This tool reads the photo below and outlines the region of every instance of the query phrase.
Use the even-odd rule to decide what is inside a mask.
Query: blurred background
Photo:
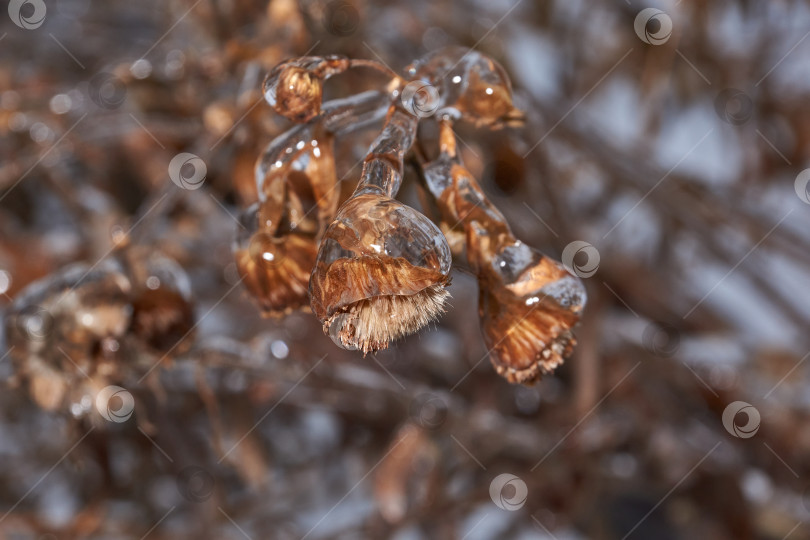
[[[633,538],[810,539],[810,352],[810,3],[803,1],[731,1],[341,0],[10,0],[0,18],[0,308],[5,314],[0,369],[6,387],[0,393],[0,536],[12,539],[112,538],[335,539],[624,539]],[[239,213],[257,198],[252,166],[265,144],[291,126],[263,101],[259,86],[269,68],[289,56],[338,54],[381,61],[398,72],[421,55],[450,44],[474,48],[500,61],[513,80],[516,105],[527,113],[526,126],[495,132],[459,126],[465,161],[521,239],[558,260],[572,242],[581,242],[570,264],[582,270],[589,297],[574,356],[534,387],[508,385],[490,366],[477,323],[477,282],[460,260],[453,274],[451,310],[433,326],[368,357],[335,348],[311,313],[262,320],[236,272],[230,245],[241,227]],[[353,189],[374,128],[339,143],[338,171],[346,194]],[[362,71],[336,77],[326,85],[329,96],[344,96],[385,83],[379,75]],[[180,154],[191,154],[196,182],[190,187],[172,181],[169,164]],[[418,180],[410,169],[400,199],[419,206]]]

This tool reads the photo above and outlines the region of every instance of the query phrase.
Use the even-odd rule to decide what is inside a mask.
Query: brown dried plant
[[[237,245],[237,264],[250,292],[257,298],[265,314],[280,315],[310,306],[326,333],[338,346],[367,353],[388,347],[390,342],[415,332],[437,318],[445,309],[453,245],[457,254],[465,247],[467,260],[479,281],[481,326],[496,371],[512,383],[530,383],[557,367],[571,351],[575,341],[571,330],[578,320],[586,299],[582,284],[559,264],[515,239],[502,213],[488,200],[456,152],[452,121],[466,121],[480,127],[498,128],[519,123],[524,115],[512,103],[510,82],[503,68],[484,54],[451,47],[414,62],[406,71],[412,82],[395,74],[387,86],[372,97],[357,96],[337,103],[321,104],[325,79],[354,67],[372,67],[392,76],[387,68],[373,62],[352,60],[339,56],[299,58],[283,62],[271,71],[264,83],[265,98],[280,115],[305,124],[294,127],[271,144],[257,165],[257,184],[261,202],[248,212],[248,232]],[[441,128],[441,151],[439,157],[424,167],[424,176],[441,212],[441,230],[420,212],[394,199],[403,180],[403,164],[418,136],[420,122],[435,114]],[[365,117],[377,119],[384,105],[387,110],[381,131],[364,160],[361,177],[353,195],[338,208],[333,146],[334,134],[345,135]]]

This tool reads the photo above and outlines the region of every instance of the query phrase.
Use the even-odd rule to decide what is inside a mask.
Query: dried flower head
[[[449,47],[430,54],[409,66],[409,73],[428,80],[437,87],[440,100],[438,107],[438,117],[448,115],[472,122],[479,126],[498,127],[509,124],[519,124],[523,119],[523,113],[513,106],[511,82],[503,67],[493,59],[481,53],[460,47]]]
[[[278,316],[309,307],[308,284],[322,234],[336,214],[340,195],[335,168],[334,138],[382,118],[388,103],[386,95],[376,92],[368,92],[346,100],[336,100],[325,103],[321,115],[307,124],[294,127],[270,143],[256,164],[256,180],[260,201],[243,213],[241,220],[243,226],[237,238],[234,249],[237,268],[246,286],[266,316]]]
[[[69,266],[55,275],[32,284],[16,297],[6,318],[7,332],[10,355],[18,375],[27,382],[32,399],[47,411],[57,409],[73,386],[81,382],[85,374],[96,374],[104,362],[102,343],[106,340],[121,340],[131,323],[132,311],[128,301],[132,286],[118,264],[106,261],[95,268],[80,264]]]
[[[335,188],[337,180],[334,165],[332,136],[318,126],[301,126],[295,138],[284,138],[282,143],[273,142],[257,164],[257,178],[262,199],[241,216],[244,228],[237,239],[236,258],[237,267],[248,289],[260,304],[263,314],[276,316],[307,307],[310,303],[307,290],[310,271],[314,264],[319,240],[324,228],[336,211],[339,193]]]
[[[71,265],[44,279],[31,284],[14,299],[5,322],[11,356],[17,376],[27,382],[32,399],[46,410],[57,410],[67,397],[82,393],[86,384],[104,386],[123,377],[142,356],[152,362],[150,355],[180,354],[188,348],[193,327],[193,315],[187,278],[181,267],[172,260],[143,248],[126,246],[94,266],[82,264]]]
[[[451,258],[448,246],[437,227],[422,214],[388,197],[371,192],[354,196],[340,210],[337,217],[325,234],[310,283],[311,303],[314,312],[323,323],[325,332],[341,347],[361,350],[366,353],[387,347],[389,342],[414,332],[441,314],[449,294],[444,287],[448,284]]]
[[[262,221],[258,203],[243,213],[241,221],[245,226],[245,232],[238,237],[235,252],[237,268],[248,290],[257,302],[265,316],[278,316],[309,307],[308,283],[311,270],[315,262],[319,242],[314,236],[306,234],[289,233],[277,236],[258,226]]]
[[[570,329],[578,322],[586,300],[586,293],[579,279],[569,273],[562,264],[547,257],[519,241],[515,240],[489,256],[482,257],[488,261],[479,271],[479,309],[482,331],[491,361],[497,372],[512,383],[531,383],[558,367],[571,352],[576,341]],[[481,236],[487,234],[476,224],[472,225],[468,242],[469,251],[481,250]]]
[[[462,164],[456,150],[456,143],[450,122],[445,120],[440,123],[440,157],[425,166],[424,177],[429,190],[436,199],[446,233],[463,238],[468,262],[479,282],[479,312],[485,344],[490,352],[490,359],[497,372],[513,383],[530,383],[559,366],[570,353],[575,342],[571,329],[578,321],[586,300],[585,290],[578,278],[570,274],[561,263],[554,261],[516,239],[512,233],[504,216],[488,199],[472,175]]]

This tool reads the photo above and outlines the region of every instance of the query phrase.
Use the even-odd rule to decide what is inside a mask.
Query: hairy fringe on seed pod
[[[315,286],[314,294],[325,297],[340,298],[345,307],[329,316],[324,323],[324,331],[331,335],[336,334],[344,346],[360,349],[365,353],[386,348],[389,342],[413,333],[435,319],[445,311],[444,306],[450,294],[445,288],[450,279],[439,272],[414,266],[402,258],[384,262],[371,256],[351,260],[343,259],[333,263],[323,282]]]

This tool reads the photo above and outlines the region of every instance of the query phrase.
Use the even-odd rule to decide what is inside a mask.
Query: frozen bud
[[[259,226],[261,212],[258,205],[254,205],[243,215],[242,219],[245,229],[236,240],[235,257],[238,270],[248,290],[258,303],[264,316],[278,316],[309,307],[308,284],[311,271],[314,265],[318,247],[317,239],[309,235],[294,233],[275,235],[268,232],[266,228]]]
[[[268,75],[263,84],[264,95],[267,102],[274,107],[276,112],[295,122],[306,122],[320,114],[322,100],[324,80],[333,75],[349,68],[349,60],[339,56],[327,57],[303,57],[290,60],[277,65]]]
[[[361,350],[365,353],[386,348],[391,341],[415,332],[442,313],[449,294],[445,288],[449,281],[451,254],[445,239],[437,227],[421,213],[393,199],[371,190],[355,196],[343,205],[324,236],[310,282],[311,307],[324,326],[324,331],[341,347]]]
[[[258,302],[264,314],[272,316],[284,314],[309,307],[308,285],[317,252],[320,237],[336,213],[339,200],[333,150],[333,136],[319,125],[306,125],[293,128],[291,136],[281,136],[269,145],[257,163],[256,176],[261,202],[247,211],[242,218],[244,227],[235,247],[237,267],[248,289]]]
[[[479,281],[479,308],[482,330],[487,348],[491,351],[490,358],[497,372],[512,383],[533,383],[544,374],[551,372],[569,356],[576,342],[571,331],[579,319],[586,301],[585,289],[579,279],[568,272],[562,264],[547,257],[518,241],[501,249],[480,268]],[[487,237],[473,226],[470,236],[471,252]]]
[[[513,106],[512,91],[510,79],[501,65],[490,57],[476,51],[460,47],[450,47],[431,54],[414,64],[410,70],[417,75],[438,81],[441,99],[438,114],[460,113],[462,117],[479,125],[500,125],[510,123],[520,123],[524,114]]]

